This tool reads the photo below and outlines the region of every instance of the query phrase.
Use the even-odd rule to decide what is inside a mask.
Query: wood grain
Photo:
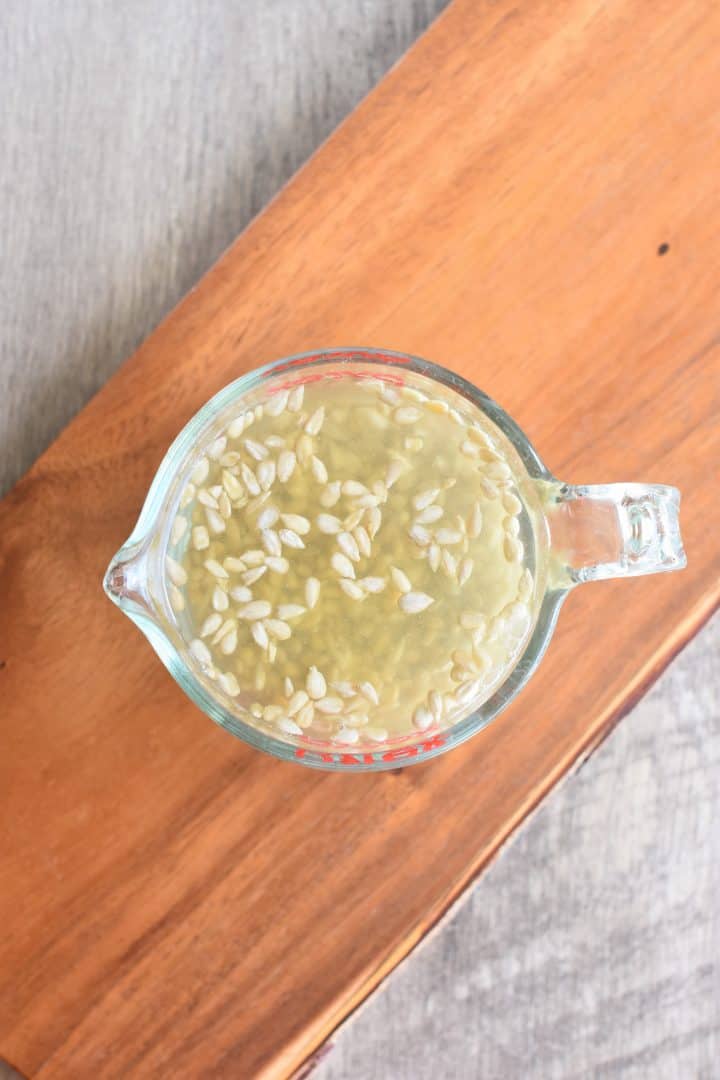
[[[567,2],[554,5],[455,4],[42,458],[0,509],[0,557],[4,595],[0,629],[5,756],[0,764],[4,822],[9,822],[0,915],[8,932],[0,950],[0,1054],[31,1076],[286,1076],[425,932],[515,825],[711,611],[718,601],[717,507],[705,464],[717,460],[720,333],[713,305],[720,278],[715,181],[720,155],[715,67],[720,26],[711,5]],[[323,776],[269,760],[231,741],[186,703],[137,634],[102,597],[98,584],[108,558],[129,530],[166,444],[203,400],[233,376],[274,356],[335,342],[381,344],[426,355],[471,376],[520,420],[550,465],[568,481],[643,479],[676,483],[685,493],[683,525],[691,565],[683,575],[585,587],[572,596],[542,670],[516,705],[483,736],[437,762],[388,776]]]

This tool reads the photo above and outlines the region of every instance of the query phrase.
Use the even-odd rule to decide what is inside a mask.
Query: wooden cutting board
[[[717,605],[720,593],[717,463],[720,456],[720,202],[720,12],[710,0],[567,0],[519,5],[458,0],[73,423],[0,506],[0,831],[0,1055],[34,1078],[285,1077],[295,1070],[445,911],[521,819],[579,757],[588,753]],[[681,574],[583,586],[570,597],[541,671],[510,710],[466,746],[433,762],[390,774],[330,775],[278,762],[248,749],[212,724],[185,699],[136,629],[104,598],[99,584],[109,558],[130,531],[156,467],[177,430],[223,383],[272,358],[322,345],[380,345],[425,355],[472,378],[519,421],[555,473],[571,482],[655,480],[680,486],[689,569]]]

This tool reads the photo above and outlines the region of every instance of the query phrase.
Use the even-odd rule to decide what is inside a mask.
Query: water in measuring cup
[[[328,741],[343,745],[370,745],[451,724],[490,697],[516,663],[532,626],[536,591],[531,518],[511,461],[510,445],[454,392],[424,380],[424,387],[349,373],[290,386],[270,385],[197,452],[172,530],[172,554],[167,557],[167,589],[194,662],[229,708],[247,722],[280,737]]]

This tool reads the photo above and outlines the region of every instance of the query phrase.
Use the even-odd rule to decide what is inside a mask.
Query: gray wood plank
[[[556,788],[445,920],[333,1038],[333,1048],[314,1073],[313,1080],[583,1080],[716,1080],[720,1072],[720,623],[718,615],[670,666],[660,681],[585,764]]]
[[[447,0],[206,0],[201,4],[145,3],[140,0],[4,0],[0,25],[0,116],[3,133],[0,179],[0,494],[12,483],[423,29]],[[441,928],[338,1035],[333,1052],[317,1071],[318,1080],[423,1077],[541,1078],[598,1077],[719,1077],[718,770],[718,621],[682,655],[661,683],[584,768],[551,796]]]
[[[202,3],[147,3],[143,0],[4,0],[0,22],[0,118],[3,132],[0,183],[0,494],[6,491],[54,437],[423,30],[448,0],[206,0]]]

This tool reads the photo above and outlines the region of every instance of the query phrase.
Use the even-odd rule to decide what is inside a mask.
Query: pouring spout
[[[114,603],[128,614],[137,613],[152,615],[153,611],[148,588],[148,545],[142,542],[123,546],[112,559],[103,579],[103,587],[106,594]]]

